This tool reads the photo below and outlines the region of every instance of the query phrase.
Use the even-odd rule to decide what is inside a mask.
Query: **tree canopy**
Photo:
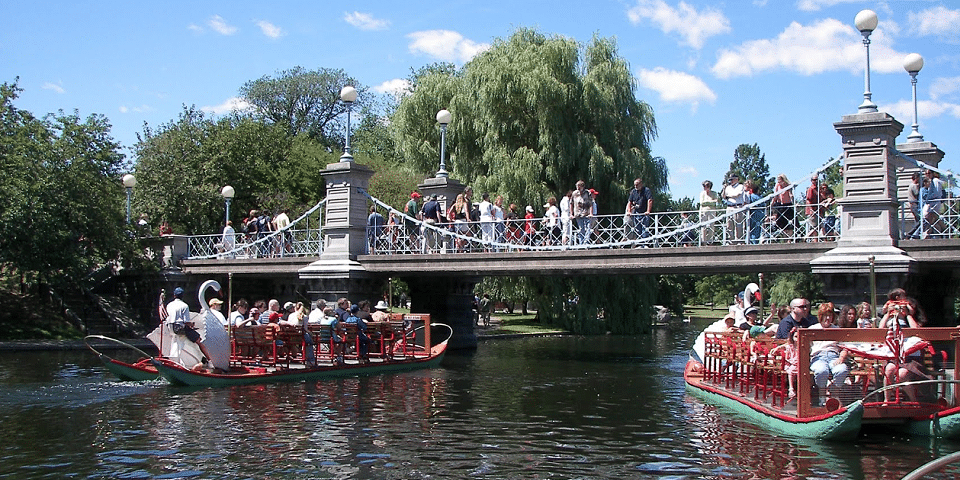
[[[40,118],[13,105],[22,90],[15,84],[3,83],[0,88],[0,187],[6,195],[0,209],[0,263],[21,273],[36,272],[50,279],[78,279],[104,263],[120,259],[122,253],[130,251],[130,244],[124,231],[124,196],[119,174],[124,157],[110,134],[111,125],[102,115],[91,115],[82,120],[77,113],[67,114],[60,112]]]
[[[734,153],[734,159],[730,164],[728,175],[736,173],[744,184],[751,180],[758,188],[756,193],[762,197],[772,192],[776,181],[770,174],[769,167],[757,144],[741,144],[736,149]]]
[[[524,27],[505,40],[495,40],[492,46],[455,72],[441,66],[416,72],[415,90],[403,99],[392,119],[398,154],[420,171],[435,171],[438,165],[440,137],[435,118],[437,111],[448,108],[454,116],[447,130],[448,168],[457,179],[472,185],[475,191],[501,194],[509,201],[540,206],[549,196],[560,196],[581,179],[602,193],[598,199],[602,212],[621,212],[634,177],[642,177],[653,192],[663,192],[667,189],[665,161],[651,155],[650,143],[657,133],[652,108],[634,96],[634,79],[625,60],[618,55],[614,40],[597,37],[584,46],[566,37],[545,35]]]
[[[257,113],[267,120],[284,128],[290,136],[306,134],[318,140],[326,146],[333,147],[342,144],[344,129],[340,122],[345,122],[346,105],[340,101],[340,91],[343,86],[352,85],[357,89],[359,95],[352,108],[357,111],[365,105],[365,93],[367,89],[341,69],[322,68],[315,70],[306,70],[301,66],[277,72],[275,77],[266,75],[258,79],[249,81],[240,87],[239,94],[256,108]]]

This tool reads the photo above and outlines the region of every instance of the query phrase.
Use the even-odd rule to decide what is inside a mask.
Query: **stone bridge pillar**
[[[477,347],[477,338],[474,327],[474,320],[472,308],[475,286],[482,279],[478,277],[460,277],[429,277],[405,278],[411,290],[411,312],[420,313],[430,313],[432,321],[448,324],[452,327],[454,334],[449,343],[449,349],[473,349]]]
[[[299,270],[299,277],[308,283],[308,292],[312,299],[322,298],[328,301],[341,297],[349,298],[353,303],[366,299],[376,303],[386,288],[386,279],[370,275],[357,260],[357,256],[364,253],[366,241],[367,198],[358,189],[366,190],[374,171],[369,168],[351,161],[330,164],[321,172],[326,182],[327,203],[323,220],[323,252],[318,260]]]
[[[837,201],[841,208],[841,233],[837,247],[810,262],[812,271],[824,280],[826,296],[836,302],[853,303],[869,299],[870,258],[874,261],[878,295],[885,294],[889,289],[905,285],[908,274],[916,271],[916,261],[899,248],[897,167],[902,165],[897,156],[895,139],[904,126],[887,113],[880,112],[842,116],[842,121],[833,125],[842,138],[844,161],[843,178],[844,196]]]

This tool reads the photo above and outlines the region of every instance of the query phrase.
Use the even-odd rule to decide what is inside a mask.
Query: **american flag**
[[[164,323],[168,316],[168,313],[165,304],[165,290],[161,289],[159,296],[158,307],[158,311],[160,319],[160,324]]]
[[[890,350],[898,365],[904,362],[903,353],[903,335],[898,320],[894,319],[885,337],[885,343]]]

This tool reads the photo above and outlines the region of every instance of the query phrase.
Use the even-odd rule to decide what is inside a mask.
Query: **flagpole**
[[[869,268],[870,276],[869,274],[870,292],[870,303],[873,314],[875,317],[879,313],[877,310],[876,300],[877,296],[876,289],[875,266],[875,256],[872,255],[868,257],[869,263]]]

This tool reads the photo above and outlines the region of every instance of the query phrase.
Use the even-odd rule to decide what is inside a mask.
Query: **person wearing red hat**
[[[415,221],[405,217],[404,222],[405,228],[409,238],[408,250],[412,252],[418,252],[418,235],[417,237],[418,226]],[[406,204],[404,208],[404,212],[407,217],[418,217],[420,210],[420,206],[418,202],[422,195],[415,191],[410,194],[410,199]]]

